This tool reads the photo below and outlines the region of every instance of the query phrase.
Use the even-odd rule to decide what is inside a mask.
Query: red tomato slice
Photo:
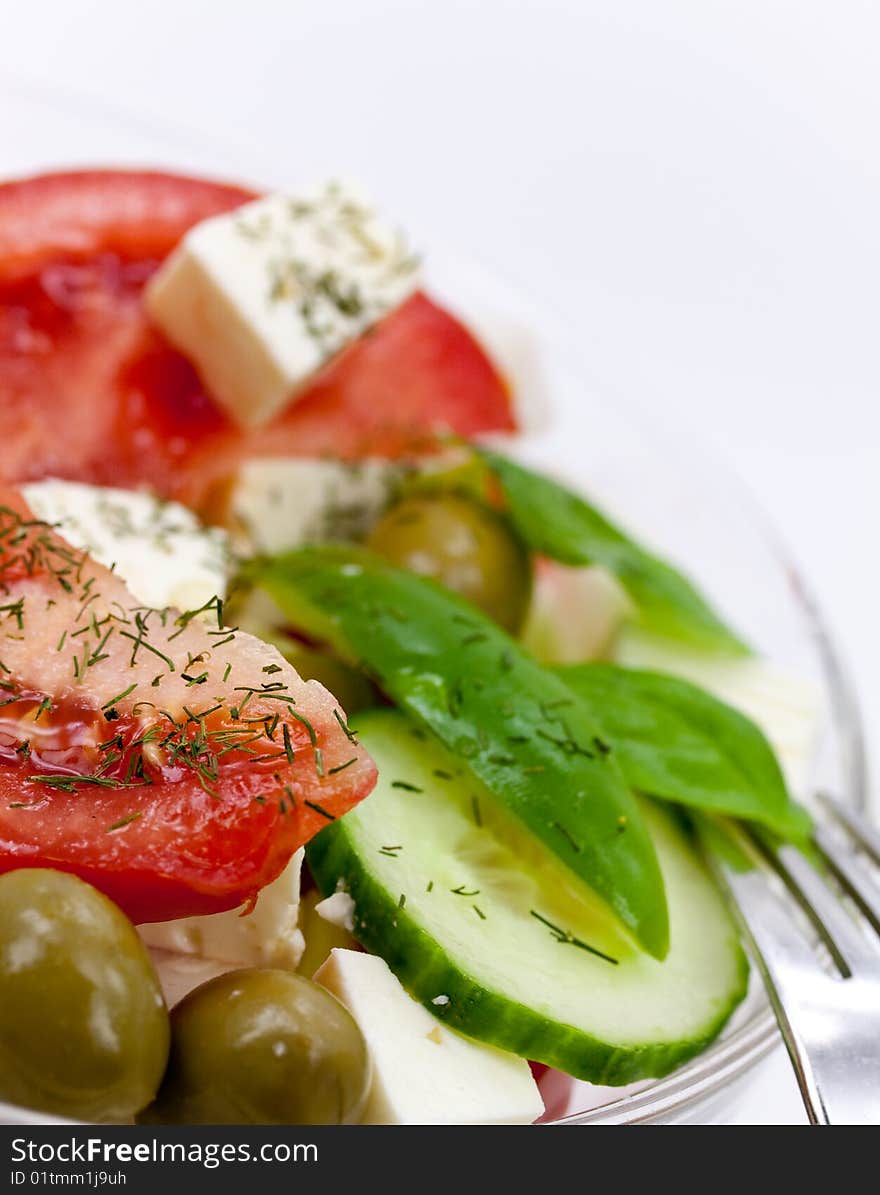
[[[52,175],[0,187],[0,406],[6,431],[0,445],[0,479],[20,481],[49,476],[132,487],[142,485],[198,505],[250,455],[399,455],[419,449],[439,429],[470,436],[482,431],[515,429],[508,389],[483,350],[461,323],[422,294],[410,299],[323,371],[307,394],[269,427],[250,434],[237,430],[206,395],[193,368],[149,324],[139,300],[144,282],[192,223],[245,202],[251,195],[241,189],[166,175],[118,172]]]
[[[0,185],[0,280],[7,282],[32,276],[54,261],[87,261],[103,254],[115,254],[128,261],[159,261],[175,246],[185,232],[197,222],[229,210],[256,197],[254,192],[235,186],[158,172],[77,171],[44,175]]]
[[[140,608],[118,577],[68,545],[48,525],[35,521],[15,490],[0,488],[0,687],[0,872],[26,866],[59,868],[80,875],[115,900],[134,921],[152,921],[230,909],[248,901],[279,874],[297,848],[372,791],[377,772],[370,758],[357,744],[334,698],[316,681],[304,682],[273,647],[195,616]]]

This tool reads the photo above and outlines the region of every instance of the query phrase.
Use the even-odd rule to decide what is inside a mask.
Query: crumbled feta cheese
[[[189,955],[184,955],[151,947],[150,954],[160,982],[166,1005],[171,1009],[190,992],[204,983],[232,969],[230,964]]]
[[[354,933],[354,923],[355,903],[353,899],[347,892],[339,891],[314,906],[316,914],[328,922],[350,933]]]
[[[383,460],[366,460],[354,463],[326,460],[256,458],[243,465],[232,488],[224,518],[243,549],[261,553],[275,554],[311,541],[359,539],[365,535],[392,499],[402,475],[400,467]]]
[[[239,909],[226,912],[142,925],[138,931],[148,946],[182,955],[191,955],[238,966],[279,966],[293,969],[297,966],[304,950],[304,940],[298,925],[300,876],[304,852],[300,848],[282,873],[259,893],[254,909],[250,912]]]

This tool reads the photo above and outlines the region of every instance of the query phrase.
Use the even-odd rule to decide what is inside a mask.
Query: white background
[[[269,150],[283,157],[296,177],[354,174],[385,198],[410,226],[491,265],[578,327],[595,376],[682,421],[729,459],[777,522],[814,586],[854,670],[872,743],[880,742],[880,658],[878,633],[880,317],[880,9],[869,3],[766,0],[420,0],[249,0],[1,3],[0,78],[49,83],[59,94],[85,95],[230,147],[228,174],[244,173]],[[778,1056],[755,1081],[739,1115],[742,1122],[788,1123],[801,1117],[784,1058]],[[17,127],[14,108],[0,113],[0,145],[26,151],[27,127]]]

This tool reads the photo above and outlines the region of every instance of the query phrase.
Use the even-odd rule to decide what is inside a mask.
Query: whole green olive
[[[299,1125],[348,1124],[358,1122],[368,1095],[371,1076],[370,1059],[363,1036],[349,1012],[329,992],[300,975],[270,968],[229,972],[198,987],[176,1006],[171,1015],[172,1045],[167,1074],[156,1102],[138,1118],[143,1123]]]
[[[74,875],[46,869],[21,869],[0,876],[0,1099],[50,1113],[85,1120],[124,1120],[152,1101],[165,1069],[169,1046],[169,1022],[159,982],[149,956],[133,926],[110,900]]]
[[[433,579],[471,601],[507,630],[517,633],[525,617],[531,590],[531,568],[528,553],[500,515],[477,502],[453,493],[430,493],[406,497],[390,509],[375,526],[368,540],[369,546],[392,563]]]

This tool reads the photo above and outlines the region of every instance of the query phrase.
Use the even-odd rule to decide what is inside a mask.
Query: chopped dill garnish
[[[578,842],[564,825],[557,821],[552,824],[566,839],[576,853],[581,853],[583,849],[582,845]]]
[[[546,926],[557,941],[563,944],[568,944],[584,950],[596,956],[613,965],[618,965],[619,960],[607,954],[576,937],[569,931],[565,931],[535,910],[530,910],[530,915]]]
[[[142,817],[142,811],[136,811],[120,819],[108,827],[106,831],[108,833],[117,831],[133,823]]]
[[[102,711],[106,711],[117,705],[122,700],[136,690],[136,684],[132,684],[127,688],[113,698],[109,700],[101,707]]]
[[[334,709],[333,715],[350,742],[356,745],[358,741],[356,732],[352,731],[338,709]]]
[[[291,741],[289,729],[288,725],[285,723],[282,728],[282,733],[284,750],[287,760],[291,766],[294,762],[294,752]]]
[[[329,821],[336,821],[335,815],[330,813],[317,803],[310,800],[305,800],[304,804],[322,816]]]
[[[357,757],[353,757],[345,762],[328,770],[328,775],[335,775],[351,766],[357,762]]]
[[[138,650],[143,647],[163,661],[171,672],[176,672],[174,662],[170,657],[148,642],[145,637],[147,628],[143,625],[138,636],[123,630],[119,632],[121,636],[134,642],[130,662],[130,667],[135,665]]]

